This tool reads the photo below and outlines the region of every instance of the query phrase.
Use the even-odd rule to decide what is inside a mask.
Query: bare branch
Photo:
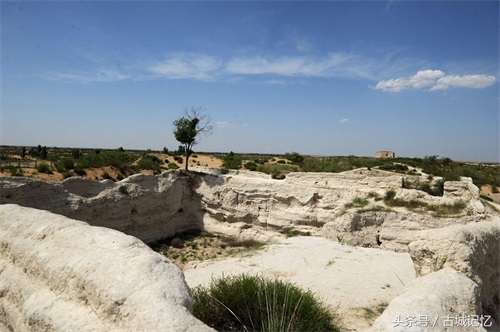
[[[212,133],[213,127],[211,124],[211,118],[206,114],[204,109],[201,107],[190,106],[183,109],[183,113],[184,117],[185,117],[191,121],[196,122],[196,134],[201,133],[207,135]]]

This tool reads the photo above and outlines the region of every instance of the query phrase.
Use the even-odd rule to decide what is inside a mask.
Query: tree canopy
[[[210,125],[211,119],[207,116],[202,108],[198,107],[191,107],[189,108],[185,108],[183,112],[183,116],[173,122],[175,128],[173,133],[177,141],[183,144],[185,149],[186,155],[185,169],[188,170],[188,165],[189,157],[192,151],[192,147],[197,143],[197,138],[199,139],[200,134],[208,134],[212,132],[212,126]]]

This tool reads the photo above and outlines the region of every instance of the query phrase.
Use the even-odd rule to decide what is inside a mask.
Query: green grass
[[[312,292],[303,290],[292,284],[278,280],[272,280],[257,276],[242,275],[238,276],[227,276],[212,280],[209,287],[200,286],[193,289],[193,315],[218,331],[340,331],[340,322],[338,317],[316,298]]]

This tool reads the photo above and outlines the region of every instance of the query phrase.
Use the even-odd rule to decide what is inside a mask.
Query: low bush
[[[23,170],[20,168],[19,168],[13,166],[9,166],[8,169],[11,175],[12,176],[16,176],[20,177],[24,176]]]
[[[273,179],[284,179],[288,173],[298,171],[299,169],[298,167],[294,165],[284,164],[267,164],[263,165],[259,165],[257,168],[257,171],[265,173],[271,175]]]
[[[271,280],[258,276],[242,275],[238,276],[228,276],[213,280],[209,287],[198,286],[193,291],[193,315],[215,329],[221,331],[340,331],[340,323],[338,317],[317,299],[311,291],[305,291],[292,284],[278,280]]]
[[[393,190],[388,190],[385,195],[384,197],[384,201],[388,202],[389,201],[393,200],[395,198],[396,194],[397,193]]]
[[[138,168],[142,170],[148,170],[159,171],[160,169],[160,165],[162,164],[161,160],[157,157],[153,155],[143,155],[139,160],[137,163]]]
[[[78,167],[74,169],[74,171],[77,175],[82,176],[86,175],[86,174],[85,170],[79,167]]]
[[[291,152],[293,153],[287,153],[284,155],[284,159],[285,158],[296,164],[300,164],[304,161],[305,157],[296,152]]]
[[[40,162],[37,166],[37,170],[39,173],[52,174],[54,174],[53,173],[48,164],[44,162]]]
[[[242,158],[241,157],[236,155],[232,152],[229,152],[231,153],[227,155],[222,158],[223,164],[223,166],[227,169],[237,169],[241,168],[242,160]]]
[[[61,157],[56,164],[57,170],[62,173],[63,172],[65,171],[74,169],[75,163],[73,159],[71,158],[65,157]]]
[[[136,160],[136,157],[128,153],[119,150],[101,151],[97,150],[86,154],[81,157],[77,163],[77,168],[98,168],[107,166],[111,166],[118,167],[121,171],[130,166],[131,163]]]
[[[257,169],[257,164],[254,162],[248,162],[243,166],[246,168],[251,171],[256,171]]]
[[[174,170],[179,168],[179,166],[175,163],[169,163],[168,165],[168,169]]]
[[[104,172],[102,176],[104,180],[105,179],[111,180],[114,181],[116,180],[109,174],[110,173]]]

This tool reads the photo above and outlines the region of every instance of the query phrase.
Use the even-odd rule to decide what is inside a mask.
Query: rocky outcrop
[[[118,183],[106,180],[100,182],[81,178],[69,178],[60,183],[24,178],[0,178],[2,204],[9,203],[46,210],[75,219],[85,221],[94,226],[102,226],[115,229],[149,242],[168,237],[184,231],[203,228],[203,208],[192,188],[193,177],[179,172],[166,172],[158,176],[138,174],[130,177]]]
[[[476,283],[479,287],[481,296],[483,312],[493,316],[496,321],[500,322],[500,218],[496,221],[475,223],[464,225],[456,225],[445,228],[421,231],[415,234],[417,240],[410,243],[408,248],[418,276],[423,276],[445,267],[451,267],[461,272]]]
[[[164,257],[154,252],[136,238],[106,228],[90,226],[83,222],[69,219],[49,212],[7,204],[0,206],[0,330],[23,331],[109,331],[113,330],[128,331],[144,330],[165,331],[207,331],[211,330],[191,315],[191,302],[190,293],[181,271]]]
[[[135,175],[116,183],[109,181],[98,182],[79,178],[68,178],[60,184],[25,178],[0,178],[1,203],[11,203],[47,210],[99,226],[103,226],[119,230],[148,242],[168,237],[187,230],[207,228],[242,236],[266,235],[270,230],[276,234],[294,232],[306,235],[321,235],[333,238],[344,237],[351,245],[375,246],[375,234],[379,230],[385,249],[404,250],[413,237],[410,232],[431,228],[440,228],[451,224],[475,222],[487,218],[486,209],[479,200],[477,188],[467,179],[445,185],[445,196],[435,197],[418,190],[402,188],[402,175],[375,170],[359,169],[342,173],[291,173],[283,180],[275,180],[262,173],[241,171],[223,174],[219,171],[199,172],[166,172],[158,176],[148,175]],[[386,208],[382,199],[389,190],[395,191],[397,198],[403,200],[417,200],[429,205],[450,204],[462,201],[466,206],[460,214],[449,218],[441,218],[428,213],[415,213],[402,208]],[[368,206],[346,207],[357,200],[368,200]]]
[[[413,238],[410,232],[430,228],[438,228],[458,223],[463,224],[474,222],[488,218],[475,186],[468,179],[449,186],[455,192],[457,187],[463,189],[463,196],[451,195],[445,190],[444,197],[435,197],[418,190],[402,188],[402,177],[393,173],[361,169],[338,174],[326,173],[290,173],[283,181],[260,177],[248,177],[231,173],[225,176],[204,174],[196,189],[207,212],[204,216],[205,225],[219,225],[224,224],[238,229],[243,234],[248,227],[279,231],[285,234],[290,230],[305,234],[320,234],[327,237],[335,238],[340,235],[352,245],[375,246],[375,234],[379,229],[387,249],[404,251]],[[451,218],[442,218],[431,213],[413,212],[403,208],[387,208],[382,200],[388,190],[395,190],[396,198],[409,201],[416,200],[430,206],[451,205],[462,201],[465,205],[461,212]],[[347,208],[348,205],[357,200],[366,200],[367,206]]]
[[[449,267],[414,280],[406,286],[402,294],[393,299],[380,317],[376,319],[369,332],[402,331],[422,332],[427,331],[487,331],[475,322],[473,327],[471,317],[476,317],[480,311],[480,297],[478,285],[461,273]]]

